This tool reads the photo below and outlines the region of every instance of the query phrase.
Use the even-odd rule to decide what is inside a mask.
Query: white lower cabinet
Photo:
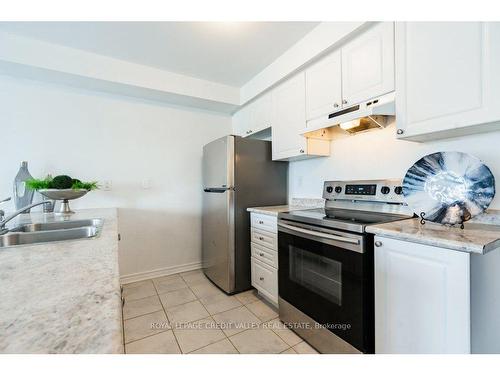
[[[278,302],[278,288],[277,281],[278,283],[277,269],[269,266],[255,258],[252,258],[251,264],[252,280],[252,285],[263,295],[268,299],[275,304],[279,303]]]
[[[256,288],[266,299],[276,305],[278,304],[278,264],[277,241],[277,220],[275,216],[251,213],[251,274],[252,286]]]
[[[375,236],[375,341],[376,353],[405,353],[409,354],[426,353],[471,353],[470,320],[470,255],[467,253],[377,236]]]

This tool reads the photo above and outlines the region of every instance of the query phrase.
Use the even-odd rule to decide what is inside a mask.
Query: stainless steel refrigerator
[[[287,204],[288,162],[272,162],[271,142],[234,136],[226,136],[203,146],[203,203],[202,226],[202,262],[205,275],[221,289],[230,294],[249,289],[251,285],[250,264],[250,224],[249,213],[245,210],[249,207]]]

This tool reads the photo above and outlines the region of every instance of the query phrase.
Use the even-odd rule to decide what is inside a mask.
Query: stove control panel
[[[403,189],[401,180],[362,180],[358,181],[324,181],[323,198],[327,200],[346,200],[353,201],[357,200],[368,201],[392,203],[404,203]]]
[[[348,184],[346,185],[345,186],[345,195],[376,195],[377,184]],[[340,186],[337,186],[335,189],[340,188],[338,189],[341,193],[342,189]]]

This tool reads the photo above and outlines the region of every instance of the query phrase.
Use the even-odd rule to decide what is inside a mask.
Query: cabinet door
[[[470,266],[468,253],[455,251],[376,236],[375,259],[375,313],[376,353],[405,353],[409,354],[428,353],[470,353]]]
[[[252,284],[255,288],[272,302],[277,305],[278,303],[278,276],[277,269],[270,266],[251,256],[251,276]]]
[[[272,126],[273,160],[284,159],[301,155],[306,153],[306,138],[299,134],[300,130],[305,128],[306,124],[305,113],[305,77],[303,72],[286,81],[272,92],[272,105],[273,109],[272,114]]]
[[[471,133],[475,130],[468,127],[500,120],[500,107],[499,103],[500,91],[500,23],[464,22],[410,22],[396,24],[396,113],[398,132],[401,138],[415,137],[415,140],[426,140]],[[476,131],[496,130],[476,128]]]
[[[372,28],[344,46],[341,51],[342,55],[342,88],[343,102],[344,106],[350,106],[390,92],[394,90],[394,24],[391,22],[384,22],[376,25]]]
[[[271,116],[272,108],[271,95],[268,93],[258,98],[254,102],[250,104],[250,128],[249,126],[250,133],[248,134],[253,134],[260,131],[270,127],[271,125]]]
[[[232,116],[233,135],[244,136],[250,135],[249,131],[250,129],[250,113],[249,108],[250,107],[246,106],[242,108]]]
[[[342,91],[341,54],[340,49],[327,56],[310,67],[305,71],[306,93],[306,118],[309,120],[328,114],[340,109],[342,101]]]

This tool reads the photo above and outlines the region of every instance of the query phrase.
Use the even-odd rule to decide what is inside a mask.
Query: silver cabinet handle
[[[251,130],[246,131],[246,134],[250,134],[254,131]]]
[[[398,135],[402,135],[404,132],[404,130],[402,129],[397,129],[397,133]]]
[[[264,281],[264,277],[259,277],[260,282],[261,281]]]
[[[264,255],[264,253],[259,253],[259,254],[262,258]]]
[[[259,224],[263,224],[265,223],[261,220],[259,220]]]
[[[333,107],[334,105],[334,108],[338,108],[339,106],[339,104],[338,103],[334,103]]]
[[[260,236],[259,239],[259,240],[263,241],[264,239],[265,238]]]
[[[348,103],[347,100],[343,99],[342,102],[343,104],[347,104]]]
[[[340,241],[341,242],[343,242],[355,244],[359,244],[359,240],[357,239],[339,236],[325,233],[306,229],[301,228],[286,224],[280,223],[277,225],[279,226],[290,229],[290,230],[298,232],[307,234],[318,237],[323,238]]]
[[[305,151],[302,149],[299,150],[300,153],[304,153]]]
[[[376,247],[381,247],[382,246],[382,242],[380,241],[375,241],[374,244]]]

